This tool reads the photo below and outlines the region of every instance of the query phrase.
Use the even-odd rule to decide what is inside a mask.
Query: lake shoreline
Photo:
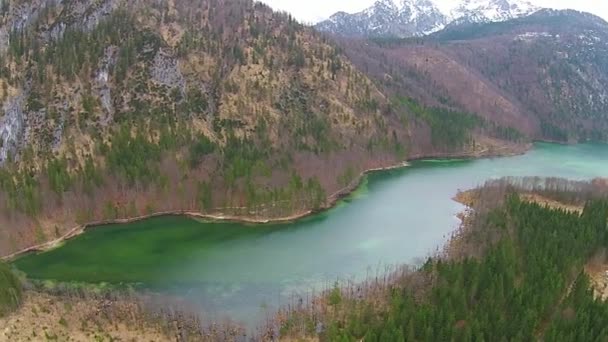
[[[215,214],[206,214],[189,210],[177,210],[157,212],[136,217],[115,219],[91,222],[74,227],[69,232],[54,240],[26,248],[11,254],[0,257],[4,262],[11,262],[20,257],[33,253],[39,253],[51,250],[59,247],[64,243],[92,229],[98,229],[108,225],[117,224],[127,224],[157,217],[170,216],[180,216],[214,222],[227,222],[256,225],[290,223],[332,209],[342,200],[358,189],[363,181],[369,174],[406,168],[414,161],[433,159],[452,159],[473,160],[497,157],[506,157],[525,154],[532,149],[533,143],[519,145],[515,148],[509,148],[497,151],[488,150],[452,153],[448,152],[425,154],[414,154],[405,161],[392,165],[364,170],[348,185],[327,197],[325,205],[317,209],[311,209],[283,217],[269,219],[243,216]]]

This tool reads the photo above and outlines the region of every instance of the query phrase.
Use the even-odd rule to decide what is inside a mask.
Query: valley
[[[417,100],[411,97],[397,97],[350,61],[334,42],[283,14],[277,14],[259,3],[204,1],[204,6],[185,3],[164,2],[153,8],[150,16],[142,16],[147,7],[141,1],[126,7],[119,1],[106,0],[99,4],[49,4],[46,8],[43,1],[12,4],[4,13],[6,23],[14,30],[6,57],[9,66],[3,82],[12,95],[7,94],[0,149],[4,166],[0,176],[0,255],[4,256],[60,239],[86,223],[120,220],[166,212],[190,212],[207,216],[259,221],[295,217],[327,207],[366,170],[390,167],[411,159],[430,157],[486,156],[524,152],[537,132],[512,127],[520,118],[504,121],[476,114],[473,110],[485,113],[486,108],[467,108]],[[10,21],[21,12],[28,13],[28,22]],[[196,14],[180,15],[193,6],[200,9]],[[238,40],[227,31],[246,34]],[[230,14],[235,14],[230,21],[218,20]],[[68,47],[83,46],[75,51]]]
[[[542,11],[503,23],[465,23],[417,40],[369,41],[325,36],[263,5],[242,1],[162,2],[148,9],[143,1],[127,6],[119,0],[106,0],[99,3],[47,3],[40,1],[8,5],[3,15],[9,40],[3,82],[7,90],[1,128],[0,154],[4,165],[0,175],[0,255],[5,257],[26,249],[58,241],[90,223],[118,221],[161,213],[183,213],[258,222],[295,218],[327,208],[354,186],[366,170],[387,168],[414,159],[438,157],[477,157],[523,153],[534,140],[562,142],[603,141],[608,103],[603,88],[606,24],[597,18],[566,11]],[[561,57],[577,53],[585,46],[587,53],[570,62]],[[28,13],[25,23],[15,19],[18,13]],[[470,27],[478,27],[482,35],[469,35]],[[521,39],[530,30],[539,33]]]
[[[595,299],[605,291],[605,179],[608,167],[608,23],[596,15],[574,11],[541,8],[522,0],[461,0],[449,12],[432,0],[379,0],[361,13],[340,12],[315,26],[300,24],[292,13],[278,12],[263,3],[247,0],[0,0],[0,340],[126,340],[229,341],[294,339],[330,341],[494,340],[499,336],[521,339],[603,340],[607,308]]]
[[[442,247],[459,224],[455,216],[464,208],[450,199],[460,190],[470,189],[488,180],[508,176],[524,176],[561,177],[584,180],[604,176],[608,170],[606,145],[579,145],[567,146],[539,144],[531,152],[520,156],[475,160],[435,160],[417,161],[402,169],[370,174],[359,189],[333,209],[295,222],[255,226],[225,222],[196,221],[185,217],[159,217],[131,223],[93,228],[69,241],[65,245],[42,254],[30,254],[16,260],[15,266],[26,273],[30,279],[48,279],[63,282],[130,284],[134,286],[186,297],[192,305],[196,303],[204,318],[221,321],[226,317],[255,326],[262,322],[256,321],[299,296],[305,297],[314,289],[318,292],[333,284],[336,279],[357,282],[400,263],[416,264]]]

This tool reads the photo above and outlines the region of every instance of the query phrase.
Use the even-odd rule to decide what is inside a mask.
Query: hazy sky
[[[356,12],[361,10],[373,4],[376,0],[261,0],[276,9],[289,12],[301,21],[308,23],[314,23],[320,20],[325,19],[337,11]],[[541,7],[560,8],[570,8],[590,12],[608,19],[608,0],[531,0],[531,2]],[[460,1],[450,0],[434,0],[441,9],[448,10],[456,5]]]

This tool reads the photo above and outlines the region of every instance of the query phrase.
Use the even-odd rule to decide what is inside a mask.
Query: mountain
[[[397,3],[392,0],[378,0],[369,8],[361,12],[353,14],[348,14],[344,12],[339,12],[333,15],[327,20],[317,24],[316,28],[322,31],[335,33],[347,36],[368,36],[372,37],[393,36],[403,37],[408,36],[419,36],[436,31],[444,27],[448,20],[446,16],[429,0],[407,0]]]
[[[594,15],[572,11],[542,10],[530,16],[502,23],[463,26],[459,28],[438,33],[435,38],[448,46],[452,55],[470,68],[476,70],[497,87],[518,101],[524,111],[538,118],[544,139],[557,140],[605,140],[608,127],[608,92],[605,86],[608,82],[608,23]]]
[[[65,236],[71,228],[84,224],[165,212],[197,212],[207,215],[257,221],[297,216],[328,206],[357,183],[359,175],[367,169],[387,167],[420,156],[472,156],[505,152],[505,148],[523,149],[519,142],[505,141],[494,127],[484,127],[474,114],[435,108],[417,107],[419,117],[393,106],[393,102],[363,70],[357,69],[335,43],[313,29],[299,24],[288,15],[276,13],[266,6],[246,0],[160,0],[156,1],[98,0],[64,1],[57,0],[3,1],[0,12],[0,99],[3,108],[0,122],[0,256]]]
[[[526,0],[464,0],[450,13],[451,23],[476,22],[499,22],[527,16],[541,9]]]
[[[448,25],[459,24],[470,22],[488,22],[503,21],[529,15],[540,9],[525,0],[465,0],[448,13],[443,13],[431,0],[403,0],[399,3],[394,0],[381,0],[362,12],[351,14],[340,12],[333,15],[328,19],[317,24],[316,29],[344,36],[359,37],[419,37],[440,30]]]
[[[264,219],[285,216],[323,206],[328,195],[335,192],[363,169],[398,162],[409,139],[395,115],[384,111],[386,101],[373,83],[315,31],[256,2],[235,0],[132,1],[120,0],[91,0],[75,1],[2,1],[0,23],[0,99],[2,106],[0,126],[0,254],[5,255],[15,250],[60,237],[69,229],[81,223],[141,215],[154,212],[191,210],[214,214]],[[323,171],[320,165],[326,165],[331,172]]]
[[[385,94],[411,97],[428,106],[443,106],[477,114],[489,122],[493,122],[502,127],[511,127],[535,139],[557,141],[606,140],[608,136],[608,92],[605,86],[608,82],[608,23],[594,15],[573,11],[541,10],[529,16],[497,23],[470,23],[455,25],[421,39],[367,41],[344,38],[340,40],[343,49],[357,67],[375,79]]]
[[[0,13],[0,99],[3,109],[0,121],[0,256],[62,237],[78,225],[170,212],[195,212],[210,216],[257,221],[296,217],[328,206],[355,186],[362,171],[395,165],[416,157],[474,157],[525,151],[532,139],[571,141],[590,138],[605,139],[608,95],[602,86],[607,80],[606,23],[598,18],[576,12],[547,11],[499,23],[469,23],[450,26],[425,38],[376,41],[328,37],[258,3],[244,0],[160,0],[156,1],[98,0],[18,0],[1,2]],[[409,17],[422,12],[430,6],[409,7]],[[397,8],[385,2],[387,11]]]
[[[167,214],[194,214],[208,218],[263,222],[292,219],[327,208],[358,185],[364,171],[402,165],[405,160],[429,157],[465,158],[522,153],[534,139],[564,143],[591,140],[608,141],[608,23],[595,16],[574,11],[540,10],[524,17],[525,7],[483,11],[485,18],[516,18],[491,23],[478,17],[449,22],[430,2],[381,2],[362,18],[374,18],[375,32],[397,35],[410,25],[426,36],[404,39],[363,39],[325,35],[259,3],[247,0],[0,0],[0,257],[53,246],[90,225]],[[403,20],[396,27],[384,19]]]

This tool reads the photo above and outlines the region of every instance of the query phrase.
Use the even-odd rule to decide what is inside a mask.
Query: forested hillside
[[[222,217],[264,220],[304,214],[327,206],[343,192],[353,188],[361,171],[398,164],[410,157],[433,156],[476,156],[524,150],[523,135],[501,128],[466,110],[421,104],[407,92],[388,96],[346,57],[333,42],[285,14],[275,13],[264,5],[245,0],[71,1],[2,1],[0,27],[0,84],[3,113],[0,123],[0,255],[57,239],[81,224],[167,212],[193,212]]]
[[[567,141],[605,138],[608,108],[604,86],[608,24],[598,18],[575,12],[548,11],[503,23],[456,25],[425,39],[371,41],[328,38],[263,5],[244,0],[74,1],[6,1],[2,1],[0,27],[0,98],[3,109],[0,130],[0,256],[53,240],[82,224],[170,211],[203,213],[208,215],[261,221],[295,216],[326,207],[356,184],[363,170],[392,166],[410,158],[430,156],[481,156],[524,151],[532,139]]]
[[[357,67],[373,77],[386,94],[407,94],[428,106],[440,106],[473,113],[504,128],[510,128],[535,139],[565,142],[606,139],[608,105],[605,87],[607,80],[608,23],[596,16],[574,11],[543,10],[529,16],[498,23],[475,23],[450,26],[443,30],[424,38],[400,40],[390,39],[378,39],[373,43],[361,40],[345,39],[340,40],[342,47]]]
[[[265,218],[282,216],[324,206],[328,192],[337,190],[338,177],[350,167],[357,171],[403,160],[409,140],[406,126],[386,108],[386,101],[373,84],[318,34],[286,15],[274,13],[267,7],[247,1],[106,1],[3,1],[1,36],[7,48],[1,54],[3,68],[0,73],[4,114],[0,121],[0,156],[3,166],[0,172],[1,205],[0,254],[59,237],[79,223],[134,216],[161,211],[179,210]],[[313,164],[333,164],[332,172],[323,172]]]
[[[442,341],[499,340],[602,341],[608,339],[608,304],[592,290],[589,275],[582,270],[589,260],[607,247],[608,202],[592,192],[566,190],[577,183],[561,182],[545,183],[559,185],[544,192],[535,192],[580,203],[580,198],[588,199],[581,213],[564,209],[555,209],[523,199],[509,187],[501,189],[486,188],[479,190],[482,196],[476,199],[474,218],[464,219],[467,224],[447,249],[447,256],[431,258],[416,272],[403,274],[396,282],[383,282],[377,278],[367,290],[337,287],[328,294],[326,306],[313,305],[312,311],[301,310],[286,321],[283,333],[293,332],[304,327],[324,327],[315,333],[324,341]]]

